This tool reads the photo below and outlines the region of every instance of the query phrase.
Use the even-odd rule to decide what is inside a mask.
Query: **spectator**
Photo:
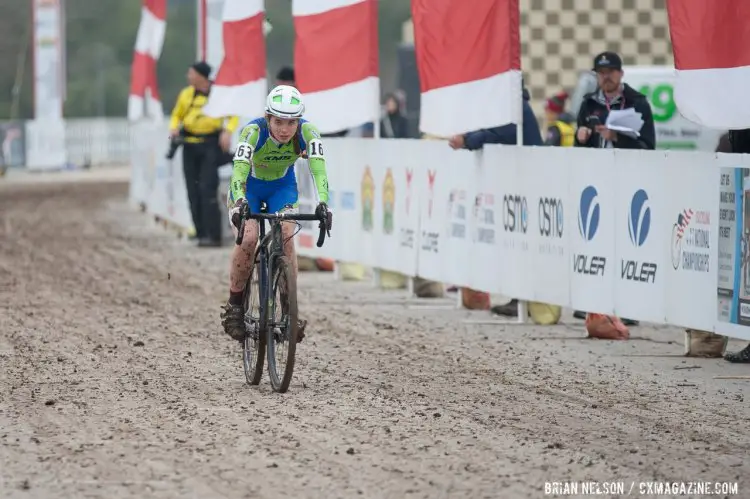
[[[750,154],[750,129],[744,129],[742,130],[733,130],[728,133],[729,144],[730,144],[732,153],[743,154]],[[724,356],[725,360],[735,363],[750,363],[750,343],[745,348],[737,352],[729,352]]]
[[[720,136],[719,141],[715,150],[715,152],[720,153],[732,153],[732,147],[730,139],[730,135],[728,131]]]
[[[216,118],[205,116],[202,112],[203,107],[207,102],[212,83],[209,78],[211,67],[205,62],[201,61],[193,64],[188,70],[187,77],[189,85],[180,92],[170,120],[170,136],[174,141],[180,137],[184,138],[183,155],[183,167],[187,193],[193,222],[199,247],[214,247],[221,246],[221,218],[217,191],[219,182],[218,167],[222,164],[230,147],[232,134],[238,125],[239,118],[235,116]]]
[[[578,128],[575,139],[575,147],[638,149],[655,149],[655,128],[651,108],[646,97],[622,81],[623,72],[621,57],[613,52],[603,52],[595,57],[593,68],[596,74],[598,87],[596,91],[584,95],[577,119]],[[641,113],[643,121],[639,138],[631,138],[606,128],[605,123],[611,109],[625,109],[632,108]],[[638,321],[622,318],[623,324],[631,326],[638,325]],[[574,311],[574,318],[586,319],[586,313],[582,311]]]
[[[385,103],[386,116],[381,121],[381,138],[408,138],[408,124],[406,118],[401,111],[401,105],[396,95],[391,93],[386,96]]]
[[[577,119],[578,129],[576,133],[575,145],[579,147],[635,149],[655,149],[655,128],[651,108],[646,97],[622,81],[623,72],[621,57],[613,52],[605,52],[596,56],[593,69],[596,73],[598,86],[597,90],[584,96]],[[626,109],[631,107],[642,114],[643,124],[638,138],[632,138],[606,128],[605,123],[611,109]]]
[[[276,85],[287,85],[291,86],[296,87],[295,73],[293,68],[289,66],[284,66],[276,73]]]
[[[450,139],[449,144],[454,150],[463,148],[473,150],[482,148],[484,144],[500,144],[515,145],[517,142],[516,132],[517,124],[509,124],[488,129],[484,129],[460,135],[455,135]],[[543,145],[538,122],[529,103],[530,95],[524,87],[522,92],[523,104],[523,145],[530,146],[539,146]]]
[[[560,92],[547,100],[545,107],[545,115],[547,127],[547,131],[545,145],[552,146],[557,146],[570,147],[574,145],[575,137],[575,130],[571,123],[575,123],[575,118],[565,111],[565,104],[569,95],[565,92]]]

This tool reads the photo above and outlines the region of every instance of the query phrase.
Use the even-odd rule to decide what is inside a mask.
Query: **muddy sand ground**
[[[258,388],[245,385],[239,348],[219,330],[219,308],[225,298],[229,248],[200,250],[152,225],[146,216],[126,207],[127,184],[101,181],[85,183],[23,182],[0,184],[0,498],[168,498],[310,497],[315,498],[507,498],[544,497],[544,482],[576,480],[673,481],[739,481],[739,496],[750,497],[750,381],[715,379],[716,375],[750,375],[748,367],[719,360],[683,358],[683,335],[677,328],[640,326],[626,342],[586,340],[582,322],[567,315],[559,326],[475,324],[489,315],[451,308],[452,297],[428,302],[442,307],[425,310],[425,301],[407,298],[405,291],[377,291],[368,283],[336,282],[330,273],[304,273],[299,280],[301,310],[310,323],[306,340],[300,345],[293,383],[288,394],[273,394],[266,378]],[[732,350],[745,345],[732,341]]]

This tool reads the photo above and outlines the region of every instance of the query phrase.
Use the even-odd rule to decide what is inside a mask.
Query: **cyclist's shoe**
[[[297,343],[301,343],[305,336],[304,332],[308,321],[304,320],[298,319],[297,341]]]
[[[222,325],[226,334],[238,341],[244,341],[245,335],[244,308],[240,305],[235,305],[228,303],[223,308],[224,311],[221,315]]]

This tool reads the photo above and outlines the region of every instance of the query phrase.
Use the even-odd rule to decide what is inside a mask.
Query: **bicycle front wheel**
[[[267,344],[267,355],[269,376],[273,390],[281,393],[286,392],[290,384],[294,368],[297,339],[298,317],[296,283],[292,278],[292,268],[287,257],[278,257],[275,264],[271,299],[268,307]]]
[[[266,344],[267,307],[262,299],[265,293],[265,284],[267,280],[264,275],[267,271],[261,263],[262,259],[255,259],[250,276],[245,287],[244,302],[246,336],[243,345],[243,365],[247,383],[251,385],[258,385],[262,377]]]

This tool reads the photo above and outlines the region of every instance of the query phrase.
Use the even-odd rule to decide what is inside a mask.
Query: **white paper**
[[[644,123],[641,112],[636,112],[634,108],[629,108],[621,110],[611,110],[604,125],[609,129],[630,137],[635,138],[639,137],[640,133],[639,132]]]

